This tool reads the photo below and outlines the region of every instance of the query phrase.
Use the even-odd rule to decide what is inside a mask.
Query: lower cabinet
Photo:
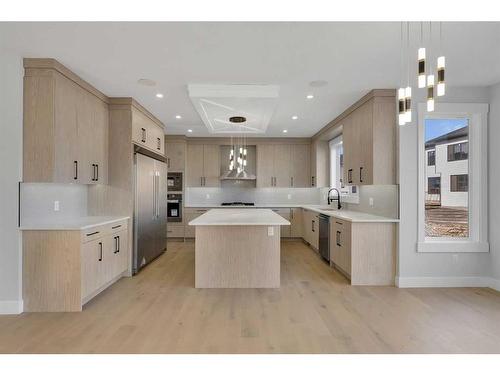
[[[23,291],[24,311],[31,312],[52,312],[81,311],[83,305],[120,278],[128,270],[128,260],[130,255],[128,226],[126,218],[122,221],[92,227],[84,230],[23,230]]]
[[[273,211],[285,219],[289,221],[290,221],[291,217],[290,209],[288,208],[281,208],[279,209],[273,209]],[[284,225],[280,226],[280,237],[283,238],[287,238],[291,237],[291,230],[290,225]]]
[[[302,214],[302,231],[303,239],[312,247],[317,251],[319,247],[319,216],[316,212],[305,209],[303,209]]]
[[[194,238],[195,236],[195,227],[189,225],[189,222],[200,216],[208,211],[208,209],[196,208],[185,208],[184,212],[185,218],[185,230],[184,230],[186,239],[187,238]]]
[[[183,223],[167,223],[167,238],[183,238],[185,235],[185,228]]]
[[[294,238],[299,238],[303,237],[303,221],[302,208],[298,207],[296,208],[291,208],[290,211],[290,220],[291,224],[290,229],[290,236]]]
[[[330,229],[330,244],[331,264],[350,279],[352,285],[394,285],[396,266],[396,224],[384,222],[350,222],[332,217]]]

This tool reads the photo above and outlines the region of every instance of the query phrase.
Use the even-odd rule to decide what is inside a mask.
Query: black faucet
[[[340,210],[342,206],[341,207],[341,202],[340,193],[338,189],[336,188],[332,188],[328,191],[327,200],[329,206],[334,200],[337,200],[338,204],[338,209]],[[337,198],[330,198],[330,193],[333,189],[334,190],[337,192]]]

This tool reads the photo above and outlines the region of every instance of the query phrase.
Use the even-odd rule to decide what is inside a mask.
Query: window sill
[[[489,253],[489,243],[485,242],[459,241],[461,240],[452,241],[440,240],[434,240],[436,241],[417,242],[417,252],[426,253]]]

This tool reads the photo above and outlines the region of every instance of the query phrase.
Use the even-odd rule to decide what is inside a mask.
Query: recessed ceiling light
[[[298,118],[298,116],[294,115],[293,117],[292,115],[292,120],[297,120]]]
[[[308,99],[312,99],[315,97],[313,96],[315,95],[309,94],[305,97]]]
[[[312,81],[308,84],[312,87],[323,87],[327,85],[328,83],[327,81],[323,80],[314,80],[316,81]]]
[[[194,131],[192,129],[188,129],[188,132],[191,133]]]
[[[150,79],[144,78],[142,78],[137,81],[138,84],[146,86],[150,86],[151,87],[156,85],[156,82]]]
[[[283,133],[287,133],[289,131],[285,129],[284,128]]]
[[[183,117],[180,115],[176,115],[175,117],[176,119],[180,119]]]
[[[158,98],[163,98],[163,94],[161,93],[157,93],[156,96]]]

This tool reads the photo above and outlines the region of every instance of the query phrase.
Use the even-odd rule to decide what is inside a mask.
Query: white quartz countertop
[[[193,205],[190,204],[183,207],[187,208],[218,208],[231,209],[266,208],[291,208],[300,207],[298,208],[305,206],[302,204],[295,204],[291,203],[293,204],[256,204],[252,206],[244,206],[240,205],[234,206],[223,206],[220,204],[216,205],[212,204],[204,205],[205,204]]]
[[[250,225],[254,226],[277,225],[290,225],[290,222],[271,210],[270,209],[254,208],[218,208],[216,209],[211,209],[207,212],[189,222],[189,225],[196,226],[233,226]]]
[[[308,205],[304,205],[302,208],[319,213],[340,219],[352,222],[399,222],[400,219],[374,215],[367,213],[357,211],[349,210],[338,210],[333,206]]]
[[[128,216],[85,216],[83,217],[57,218],[49,219],[38,218],[34,219],[25,219],[20,227],[21,230],[83,230],[97,226],[109,224],[131,218]]]

